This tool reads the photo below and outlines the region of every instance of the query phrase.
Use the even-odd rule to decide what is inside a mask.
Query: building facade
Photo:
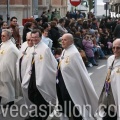
[[[61,17],[65,16],[65,15],[67,11],[67,0],[0,0],[0,6],[1,10],[0,11],[0,15],[4,16],[3,17],[3,20],[6,21],[7,21],[7,17],[8,17],[12,18],[10,17],[15,16],[19,19],[18,20],[19,25],[22,25],[22,19],[26,18],[30,18],[31,16],[40,17],[43,11],[47,11],[49,9],[52,11],[54,11],[56,8],[58,12],[59,10],[60,12]]]
[[[113,12],[118,13],[120,14],[120,0],[110,0],[111,8],[112,13]]]

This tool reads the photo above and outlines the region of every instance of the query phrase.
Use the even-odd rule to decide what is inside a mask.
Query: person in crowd
[[[27,68],[28,58],[30,54],[30,49],[32,48],[33,44],[32,40],[31,39],[31,32],[28,32],[26,35],[26,40],[21,46],[19,56],[17,62],[17,77],[18,79],[21,83],[22,91],[24,100],[26,105],[26,107],[28,110],[29,112],[30,108],[30,105],[32,105],[32,103],[28,98],[28,89],[27,88],[23,88],[22,86],[27,83],[25,82],[27,81],[23,81],[23,80],[25,73],[25,72]],[[32,117],[28,116],[24,119],[27,120],[31,120],[31,118]]]
[[[58,99],[58,103],[60,106],[59,110],[64,114],[61,116],[61,120],[68,120],[72,115],[73,120],[83,120],[84,118],[87,120],[92,120],[93,118],[94,112],[96,111],[97,107],[98,98],[90,78],[88,74],[87,70],[77,49],[74,44],[74,42],[72,34],[68,33],[67,33],[62,36],[62,46],[64,49],[61,55],[60,61],[58,66],[58,70],[56,79],[57,95]],[[89,108],[87,110],[86,108],[83,114],[80,109],[81,107],[86,105],[90,105],[92,109],[90,113]],[[91,116],[90,118],[88,114],[92,115]],[[78,106],[80,107],[77,107]]]
[[[56,48],[54,52],[54,55],[57,61],[59,61],[60,57],[62,53],[62,48]]]
[[[47,12],[48,22],[52,21],[51,20],[51,10],[48,10]]]
[[[25,73],[28,60],[27,58],[28,58],[31,47],[32,49],[33,43],[31,39],[31,32],[28,32],[26,35],[26,42],[24,42],[21,46],[19,56],[17,62],[18,76],[19,81],[22,83],[23,83],[25,82],[21,80],[23,79]]]
[[[76,32],[74,36],[74,42],[75,46],[83,50],[84,48],[82,42],[83,39],[81,37],[81,33],[80,32]]]
[[[91,39],[94,45],[93,47],[93,51],[96,57],[100,58],[101,59],[107,59],[107,58],[103,52],[101,48],[98,44],[96,40],[95,33],[91,35]]]
[[[0,74],[1,72],[0,77],[0,103],[2,98],[4,102],[5,100],[5,105],[4,103],[3,107],[10,107],[14,104],[15,98],[19,97],[20,89],[20,85],[18,79],[17,81],[16,65],[17,60],[19,52],[19,51],[16,47],[11,40],[11,35],[12,35],[10,30],[6,29],[5,28],[2,32],[1,36],[2,42],[0,48]]]
[[[81,18],[77,20],[76,27],[78,31],[81,31],[83,28],[83,20]]]
[[[37,109],[37,113],[34,115],[35,119],[36,120],[46,120],[48,116],[50,113],[49,109],[49,105],[51,104],[55,105],[56,103],[56,76],[57,66],[57,62],[55,59],[55,58],[51,52],[51,51],[47,45],[41,41],[41,35],[42,37],[40,30],[36,29],[35,28],[32,32],[31,30],[31,38],[33,42],[34,46],[31,48],[30,53],[32,53],[28,58],[27,68],[24,76],[22,80],[23,81],[27,84],[22,84],[22,88],[28,89],[28,97],[31,102],[36,105]],[[42,110],[39,108],[42,107]],[[41,111],[44,110],[45,112]]]
[[[26,34],[32,30],[32,23],[30,22],[26,22],[23,29],[23,37],[22,35],[23,42],[26,42]]]
[[[74,32],[72,32],[72,31],[69,24],[70,24],[70,19],[66,19],[64,27],[65,27],[68,32],[69,33],[74,34]]]
[[[104,29],[106,28],[105,19],[104,17],[103,19],[101,19],[100,23],[99,28]]]
[[[85,52],[88,58],[88,60],[91,64],[92,63],[93,66],[98,66],[98,64],[97,64],[94,56],[93,47],[94,45],[90,38],[90,37],[87,33],[87,36],[86,34],[82,42],[84,47]]]
[[[119,35],[120,31],[120,24],[117,24],[114,30],[113,34],[115,38],[120,38],[120,33]]]
[[[21,38],[19,32],[19,30],[17,22],[17,18],[16,17],[12,17],[10,20],[10,26],[13,30],[13,38],[14,38],[16,42],[16,46],[19,48],[21,44]]]
[[[47,11],[43,11],[42,15],[41,16],[43,23],[44,24],[46,22],[48,22],[48,18],[46,12]]]
[[[112,53],[111,52],[112,45],[112,41],[110,40],[109,33],[106,29],[102,30],[103,29],[99,28],[99,33],[100,35],[99,40],[99,44],[101,47],[105,55]]]
[[[45,22],[42,26],[45,31],[48,31],[48,37],[51,38],[51,32],[50,34],[51,27],[49,23]]]
[[[103,116],[99,116],[104,118],[102,119],[105,120],[119,120],[119,111],[120,113],[119,109],[120,105],[119,96],[119,91],[120,87],[119,89],[120,81],[119,83],[120,75],[120,39],[115,39],[114,43],[113,41],[113,46],[112,51],[113,49],[113,55],[110,56],[107,61],[107,72],[108,70],[107,76],[105,81],[104,86],[99,99],[100,103],[99,101],[99,106],[103,104],[102,102],[103,94],[104,96],[103,92],[105,92],[108,101],[105,105],[103,109],[100,109],[105,112],[103,112]],[[113,109],[110,107],[111,105],[117,108]],[[109,100],[109,95],[108,95],[110,92],[110,98]],[[108,85],[108,89],[107,87]]]
[[[47,31],[43,29],[42,32],[42,38],[41,36],[42,42],[44,42],[51,50],[53,43],[53,42],[48,36],[48,31]]]
[[[87,30],[83,29],[81,31],[81,37],[83,40],[86,34],[87,34]]]
[[[98,28],[97,19],[95,18],[92,19],[91,29],[97,30]]]
[[[38,27],[41,31],[42,28],[42,22],[43,24],[42,18],[36,18],[35,20],[37,21]]]
[[[59,21],[58,18],[54,17],[53,20],[54,21],[55,21],[57,25]]]
[[[30,23],[32,23],[31,27],[32,31],[34,29],[39,29],[39,25],[38,25],[37,21],[34,20]]]
[[[53,47],[56,48],[60,46],[58,40],[60,37],[59,31],[58,30],[57,25],[55,21],[51,21],[50,26],[51,24],[51,28],[50,31],[49,31],[51,36],[50,39],[53,40]]]
[[[69,25],[71,30],[73,34],[73,35],[77,32],[76,25],[75,27],[76,22],[74,21],[72,21],[72,23],[71,21]]]
[[[64,26],[65,25],[65,21],[62,17],[60,20],[59,18],[59,22],[57,26],[59,31],[60,35],[61,36],[66,33],[68,33],[68,32]]]
[[[85,30],[89,29],[88,20],[84,20],[83,23],[83,29],[87,29]]]
[[[6,21],[3,21],[1,25],[2,30],[3,29],[7,29],[8,27],[8,25]]]

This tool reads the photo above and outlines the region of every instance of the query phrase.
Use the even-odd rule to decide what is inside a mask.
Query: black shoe
[[[14,103],[14,101],[10,101],[12,102],[8,102],[7,104],[3,105],[3,108],[7,108],[6,107],[10,108]]]
[[[93,64],[93,66],[98,66],[98,64]]]

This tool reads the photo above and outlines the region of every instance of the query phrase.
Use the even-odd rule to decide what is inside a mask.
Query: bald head
[[[120,39],[115,39],[113,42],[113,47],[115,43],[116,45],[116,42],[119,46],[120,44]]]
[[[31,36],[31,32],[29,32],[26,34],[26,38],[30,36]]]
[[[28,32],[26,35],[26,39],[29,47],[32,47],[33,45],[33,43],[31,37],[31,32]]]
[[[63,35],[63,37],[67,37],[69,40],[73,42],[74,41],[73,36],[72,34],[68,33],[67,33]]]
[[[115,58],[120,58],[120,39],[116,39],[115,41],[114,39],[113,46],[113,52],[115,56]]]
[[[63,35],[62,38],[62,46],[65,50],[66,49],[71,45],[73,44],[74,40],[73,39],[73,35],[69,33],[67,33]]]

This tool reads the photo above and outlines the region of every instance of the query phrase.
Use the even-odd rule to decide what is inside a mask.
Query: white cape
[[[17,77],[21,83],[20,77],[19,64],[21,57],[24,57],[22,58],[21,67],[21,75],[22,83],[21,84],[22,90],[23,96],[25,103],[27,106],[28,109],[31,104],[32,104],[28,97],[28,89],[27,89],[23,87],[22,86],[24,86],[24,83],[23,78],[25,74],[27,68],[27,64],[29,60],[30,51],[31,47],[28,47],[28,46],[27,42],[24,42],[21,47],[19,55],[17,62]]]
[[[81,108],[81,110],[83,110],[85,106],[86,105],[90,105],[92,110],[90,114],[91,114],[92,117],[89,118],[88,115],[89,114],[87,108],[85,108],[85,111],[80,112],[84,120],[92,120],[94,119],[93,116],[96,110],[97,110],[98,102],[98,98],[94,88],[91,80],[88,73],[86,68],[80,55],[80,54],[74,45],[72,45],[67,49],[65,51],[64,49],[62,55],[64,52],[64,58],[61,62],[61,67],[60,67],[63,78],[64,81],[67,89],[69,93],[71,98],[75,105],[79,105]]]
[[[17,60],[19,52],[19,51],[16,47],[11,40],[9,40],[7,41],[2,43],[0,51],[0,96],[1,96],[6,99],[4,100],[7,102],[14,101],[15,99],[15,98],[19,97],[21,89],[20,88],[20,84],[18,80],[17,81],[16,65]]]
[[[116,105],[119,109],[117,109],[117,116],[118,116],[117,120],[120,120],[120,94],[119,95],[120,89],[120,58],[118,59],[116,59],[115,58],[115,56],[113,55],[109,57],[108,60],[108,69],[110,67],[114,59],[116,60],[114,61],[113,68],[112,70],[110,80],[111,78],[111,86],[114,98],[115,102]]]
[[[35,63],[36,85],[39,91],[43,97],[47,102],[51,102],[52,104],[56,104],[56,76],[57,66],[57,62],[51,52],[49,48],[45,43],[41,42],[39,42],[38,45],[35,46],[35,52],[36,54],[34,55]],[[23,79],[24,83],[22,87],[27,88],[28,88],[29,83],[31,74],[30,73],[31,67],[32,55],[31,53],[31,57],[30,55],[29,59],[26,72],[24,77]],[[34,47],[32,47],[31,52],[32,53],[34,52]]]

